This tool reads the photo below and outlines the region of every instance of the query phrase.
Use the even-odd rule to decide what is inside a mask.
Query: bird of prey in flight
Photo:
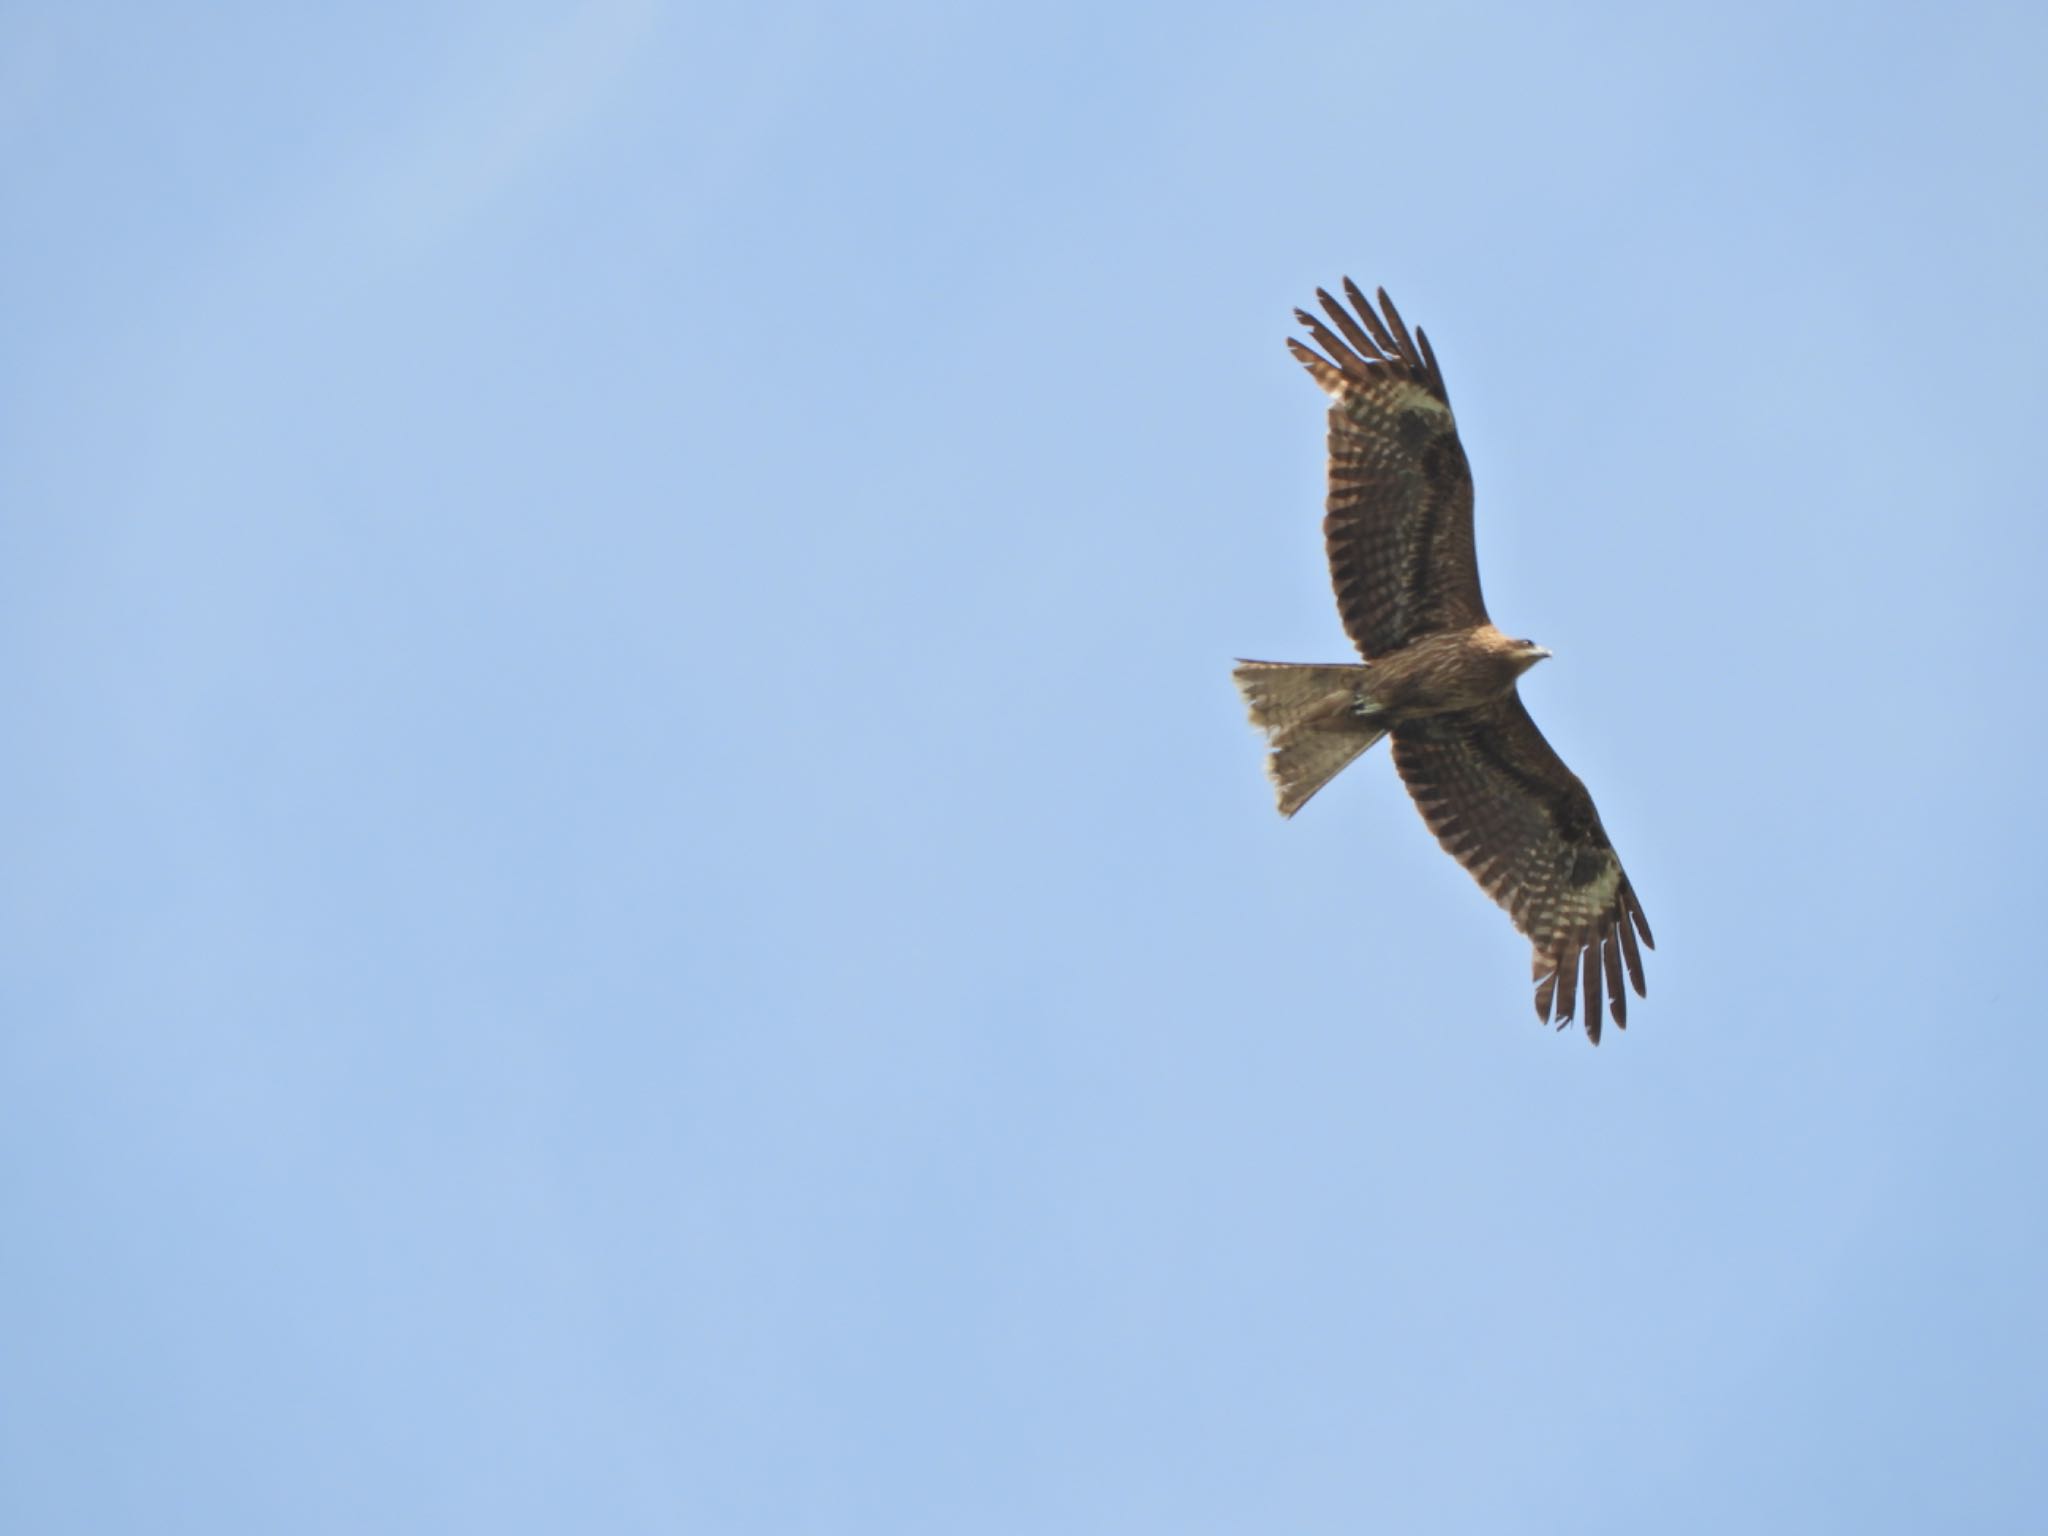
[[[1495,628],[1482,599],[1474,545],[1472,481],[1439,365],[1422,330],[1411,334],[1382,288],[1377,308],[1347,279],[1349,307],[1318,289],[1328,323],[1302,309],[1294,312],[1316,347],[1290,337],[1288,347],[1332,401],[1328,414],[1328,487],[1324,533],[1341,622],[1365,664],[1329,665],[1240,661],[1234,675],[1255,723],[1270,739],[1268,766],[1282,815],[1291,816],[1332,777],[1386,735],[1396,768],[1431,830],[1532,942],[1537,1016],[1565,1027],[1583,999],[1585,1032],[1599,1043],[1603,994],[1615,1025],[1626,1026],[1624,978],[1645,995],[1640,945],[1652,946],[1651,929],[1587,791],[1541,734],[1518,695],[1517,679],[1551,652]]]

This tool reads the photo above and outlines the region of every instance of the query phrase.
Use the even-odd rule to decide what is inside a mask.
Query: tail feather
[[[1267,734],[1271,749],[1266,768],[1274,784],[1280,813],[1289,818],[1335,775],[1387,733],[1385,725],[1376,723],[1365,681],[1368,669],[1358,665],[1319,665],[1240,661],[1233,676],[1249,708],[1252,723]]]

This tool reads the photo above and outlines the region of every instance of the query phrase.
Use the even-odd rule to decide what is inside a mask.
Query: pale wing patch
[[[1364,420],[1369,414],[1383,411],[1389,413],[1422,412],[1434,417],[1450,419],[1453,413],[1447,404],[1414,380],[1388,371],[1369,391],[1346,385],[1336,392],[1345,403],[1349,413]],[[1349,410],[1355,401],[1359,409]]]

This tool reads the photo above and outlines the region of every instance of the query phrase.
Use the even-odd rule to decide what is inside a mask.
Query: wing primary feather
[[[1631,983],[1638,996],[1646,996],[1646,991],[1641,956],[1637,945],[1636,934],[1625,913],[1616,924]]]
[[[1342,285],[1347,296],[1356,310],[1360,319],[1387,356],[1396,356],[1400,353],[1398,346],[1375,311],[1371,303],[1352,280],[1346,276]]]
[[[1597,933],[1581,952],[1580,959],[1583,975],[1582,985],[1584,998],[1583,1019],[1591,1042],[1597,1046],[1600,1038],[1603,1001],[1600,952],[1601,942]]]
[[[1535,969],[1537,984],[1535,994],[1535,1007],[1539,1020],[1547,1024],[1550,1019],[1557,978],[1554,965],[1546,971],[1544,958],[1539,951],[1536,957]]]
[[[1576,950],[1566,948],[1557,958],[1558,993],[1556,1011],[1556,1020],[1560,1028],[1572,1021],[1576,1013],[1578,958]]]
[[[1365,330],[1347,310],[1324,289],[1319,288],[1315,291],[1317,299],[1362,356],[1373,359],[1382,359],[1384,355]]]
[[[1365,361],[1359,357],[1318,318],[1303,310],[1296,309],[1296,317],[1344,374],[1360,383],[1370,383],[1371,374]]]
[[[1610,928],[1603,936],[1601,950],[1605,970],[1610,1010],[1616,1026],[1626,1028],[1626,997],[1621,964],[1620,946],[1615,932]]]
[[[1392,330],[1399,344],[1400,356],[1420,370],[1424,365],[1420,353],[1394,304],[1384,288],[1378,289],[1378,298],[1386,323]]]
[[[1296,339],[1289,337],[1286,343],[1291,353],[1311,374],[1319,385],[1328,393],[1334,394],[1345,386],[1344,376],[1339,369]]]
[[[1625,887],[1625,904],[1636,928],[1639,932],[1644,946],[1655,949],[1654,939],[1646,918],[1632,890]]]
[[[1416,338],[1428,370],[1430,387],[1438,399],[1448,404],[1448,397],[1441,370],[1434,355],[1425,330],[1419,326],[1416,331]]]

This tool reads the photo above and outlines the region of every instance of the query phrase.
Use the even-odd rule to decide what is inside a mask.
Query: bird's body
[[[1473,535],[1471,478],[1440,371],[1423,333],[1410,334],[1382,289],[1380,313],[1347,281],[1351,309],[1317,292],[1337,331],[1303,311],[1295,312],[1327,356],[1290,339],[1294,354],[1330,396],[1329,483],[1325,536],[1341,618],[1367,664],[1313,665],[1241,661],[1235,675],[1256,723],[1271,739],[1270,769],[1282,814],[1292,816],[1327,780],[1384,736],[1391,736],[1396,767],[1437,838],[1505,908],[1535,948],[1538,1016],[1568,1023],[1583,989],[1586,1033],[1598,1043],[1603,992],[1616,1025],[1626,1025],[1623,971],[1639,996],[1645,991],[1637,939],[1650,944],[1650,930],[1586,790],[1540,734],[1518,698],[1517,679],[1550,652],[1493,626],[1481,597]]]
[[[1398,649],[1381,655],[1367,670],[1372,697],[1393,721],[1471,709],[1494,702],[1513,690],[1519,676],[1550,653],[1509,637],[1489,623],[1467,628],[1419,635]]]

